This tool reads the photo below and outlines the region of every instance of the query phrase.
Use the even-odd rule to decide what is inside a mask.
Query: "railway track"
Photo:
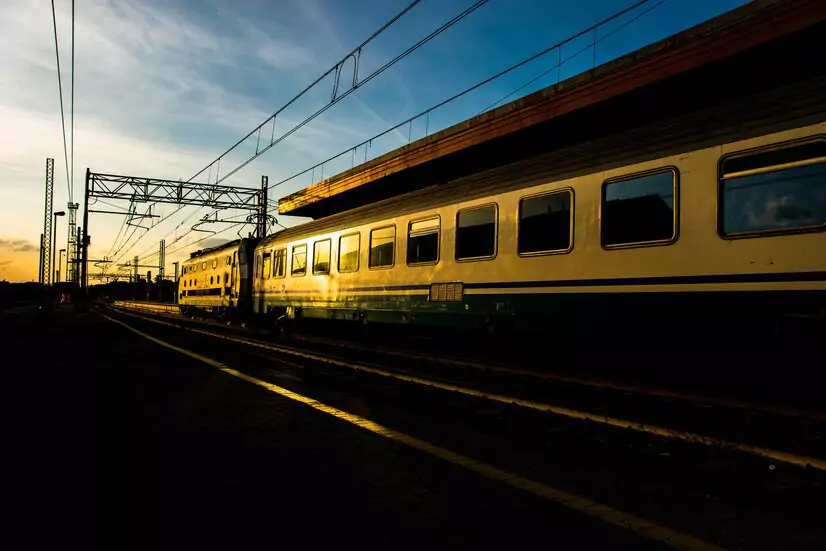
[[[111,308],[106,314],[151,335],[239,371],[241,376],[275,385],[356,414],[498,468],[656,521],[730,549],[808,549],[826,537],[820,534],[819,504],[826,495],[826,469],[814,451],[821,449],[817,435],[822,425],[815,412],[770,410],[761,405],[692,403],[689,396],[676,396],[594,380],[558,380],[545,374],[514,372],[456,358],[427,358],[427,354],[306,335],[289,338],[268,337],[260,331],[162,313]],[[807,443],[784,447],[801,434]]]
[[[171,308],[130,302],[115,307],[152,316],[155,321],[186,328],[191,332],[252,347],[298,361],[309,361],[330,368],[355,371],[547,414],[639,433],[668,441],[683,442],[750,455],[766,461],[826,472],[826,415],[817,411],[790,408],[614,382],[480,362],[467,359],[308,335],[296,335],[274,341],[253,328],[227,327],[216,322],[185,318]]]

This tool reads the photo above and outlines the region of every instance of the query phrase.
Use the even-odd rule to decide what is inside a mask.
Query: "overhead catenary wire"
[[[288,102],[280,108],[274,114],[230,148],[220,157],[190,178],[187,182],[191,181],[200,175],[206,170],[209,169],[225,155],[234,149],[247,139],[266,125],[268,121],[273,120],[276,116],[298,100],[306,93],[343,64],[346,60],[360,52],[363,48],[416,6],[422,0],[414,0],[401,11],[375,31],[366,39],[345,56],[341,60],[306,87]],[[162,223],[169,218],[181,211],[182,207],[180,207],[160,220],[159,219],[158,224]],[[143,236],[140,236],[133,246],[137,244]],[[188,220],[194,213],[183,220]],[[115,249],[115,243],[110,250]],[[198,213],[201,209],[194,211]],[[125,254],[129,252],[130,248]]]
[[[418,49],[431,40],[469,15],[488,2],[488,0],[478,0],[477,2],[397,56],[334,99],[275,140],[231,170],[214,183],[218,184],[228,178],[270,149],[307,124],[365,84],[379,75]],[[213,164],[219,161],[225,155],[254,133],[256,129],[216,160]],[[206,170],[205,166],[199,174]],[[271,118],[261,125],[266,124]]]
[[[71,156],[69,186],[70,189],[69,200],[72,203],[74,174],[74,147],[75,143],[74,126],[74,93],[75,71],[75,0],[72,0],[71,11],[72,9],[71,22],[71,84],[70,117]]]
[[[154,250],[151,254],[152,248],[148,249],[137,255],[144,260],[149,260],[159,256],[160,254],[157,246],[153,246]],[[232,222],[231,227],[236,227],[242,224],[251,224],[251,222],[244,220],[235,221],[234,218],[243,217],[248,217],[249,215],[245,213],[237,215],[221,220],[224,222]],[[194,226],[184,234],[167,244],[166,243],[166,248],[180,241],[184,236],[199,230],[196,230]],[[201,241],[201,239],[197,240],[197,241],[183,245],[180,248],[166,251],[166,254],[171,254],[178,250],[194,245]],[[226,228],[205,237],[207,238],[222,233],[229,228]]]
[[[630,6],[608,17],[549,47],[475,84],[393,126],[306,169],[270,185],[268,189],[271,189],[318,168],[331,161],[360,147],[365,147],[372,142],[410,123],[419,118],[460,98],[521,67],[594,30],[599,27],[616,19],[653,0],[640,0]],[[601,38],[594,43],[600,42],[618,30],[632,23],[667,0],[660,0],[657,4],[615,30]],[[588,49],[590,46],[561,62],[569,61]],[[561,63],[549,69],[554,71]]]
[[[334,98],[332,101],[303,121],[259,151],[253,156],[220,178],[216,174],[216,180],[211,184],[216,185],[230,177],[253,160],[276,145],[323,113],[328,109],[354,92],[357,88],[373,79],[418,49],[431,40],[469,15],[488,2],[488,0],[479,0],[409,48],[359,82],[354,81],[353,87]],[[191,181],[218,163],[222,158],[260,130],[271,120],[274,124],[275,117],[309,90],[335,71],[342,63],[355,54],[421,1],[415,0],[350,53],[277,111],[265,121],[227,150],[216,159],[190,178],[187,182]],[[126,254],[144,237],[144,233],[124,254]],[[157,223],[161,223],[170,216],[166,216]]]
[[[519,92],[553,71],[558,69],[562,64],[575,58],[611,36],[622,29],[628,26],[660,6],[668,0],[659,0],[658,2],[644,10],[627,21],[613,29],[598,39],[594,41],[593,45],[589,45],[582,48],[556,65],[547,69],[494,102],[484,109],[477,113],[477,116],[489,110],[508,98]],[[646,3],[651,0],[646,0],[628,9],[633,9]]]
[[[461,92],[402,122],[358,144],[311,167],[273,184],[268,189],[273,188],[307,172],[313,170],[338,157],[359,147],[364,146],[372,141],[398,129],[416,119],[463,96],[521,67],[590,32],[652,1],[653,0],[641,0],[625,8],[563,40],[503,70]],[[563,64],[577,57],[597,44],[605,40],[617,32],[633,23],[662,4],[667,0],[661,0],[598,39],[593,44],[583,48],[523,85],[496,101],[480,113],[486,110],[528,86],[549,72],[557,69]],[[328,104],[321,112],[332,106]],[[290,132],[290,133],[298,129],[300,125]],[[290,134],[286,133],[282,138]],[[231,173],[224,176],[229,177]],[[242,168],[244,164],[237,168]]]
[[[58,82],[60,105],[64,153],[64,160],[66,168],[66,173],[69,202],[72,202],[72,193],[71,182],[69,174],[69,169],[68,152],[65,126],[64,103],[62,92],[62,82],[60,66],[59,46],[56,19],[55,5],[54,0],[51,0],[51,6],[52,10],[56,57]]]
[[[216,159],[202,169],[187,181],[191,181],[205,172],[218,162],[226,155],[263,128],[269,121],[273,120],[281,113],[297,101],[328,76],[333,73],[345,63],[350,58],[357,54],[360,54],[361,49],[365,47],[399,19],[422,1],[420,0],[415,0],[387,22],[355,48],[306,87],[280,108],[272,115],[229,148]]]

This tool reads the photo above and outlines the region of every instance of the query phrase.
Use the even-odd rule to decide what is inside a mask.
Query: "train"
[[[752,331],[792,320],[809,320],[822,328],[826,306],[826,118],[709,132],[722,124],[707,118],[692,131],[675,123],[658,133],[655,125],[576,145],[284,229],[261,239],[242,239],[192,254],[184,263],[177,294],[181,311],[280,324],[320,319],[344,323],[420,326],[495,334],[620,334],[633,338],[656,333],[668,338],[689,327],[710,332]]]

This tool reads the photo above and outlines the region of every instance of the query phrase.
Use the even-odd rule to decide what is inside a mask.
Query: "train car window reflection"
[[[372,230],[370,236],[370,260],[369,265],[371,268],[384,267],[392,267],[394,263],[395,233],[395,225],[390,227],[380,228]]]
[[[282,249],[274,251],[273,256],[273,273],[274,277],[279,278],[285,277],[286,265],[286,249]]]
[[[457,215],[456,234],[456,245],[455,256],[457,260],[492,258],[496,255],[497,210],[495,205],[487,205],[485,206],[459,211]]]
[[[519,205],[519,218],[517,250],[519,254],[530,254],[564,252],[570,251],[572,244],[572,204],[573,194],[571,190],[563,190],[539,196],[521,198]]]
[[[262,278],[269,279],[271,274],[271,253],[268,252],[263,255],[262,274]]]
[[[338,271],[341,273],[354,272],[358,270],[359,264],[360,234],[356,233],[339,237],[339,258]]]
[[[410,222],[408,235],[407,262],[409,265],[432,264],[438,262],[439,254],[440,218],[436,217],[430,219]]]
[[[303,244],[294,246],[292,250],[292,259],[291,276],[302,276],[306,274],[306,252],[307,246]]]
[[[788,147],[745,155],[739,155],[723,160],[721,164],[720,193],[720,234],[725,237],[744,237],[806,231],[817,231],[826,228],[826,141],[821,140]]]
[[[331,239],[325,239],[314,243],[313,250],[313,274],[328,274],[330,270],[331,244]]]
[[[628,177],[613,181],[607,181],[603,186],[601,225],[602,243],[603,247],[611,247],[646,244],[667,244],[676,240],[677,232],[677,212],[675,199],[677,188],[677,179],[675,170],[669,170]]]

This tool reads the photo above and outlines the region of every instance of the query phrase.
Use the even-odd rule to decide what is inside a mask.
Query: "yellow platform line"
[[[352,414],[231,368],[220,362],[169,343],[140,331],[121,321],[100,313],[105,318],[152,342],[195,359],[237,378],[258,386],[279,395],[304,404],[322,412],[399,443],[436,457],[476,473],[484,477],[522,490],[616,526],[629,530],[649,539],[661,542],[674,548],[695,551],[722,551],[722,548],[651,521],[599,503],[577,495],[557,489],[545,484],[531,480],[457,453],[379,424],[357,415]]]
[[[569,408],[493,393],[485,392],[449,383],[445,383],[371,367],[283,346],[266,343],[250,339],[225,335],[200,329],[188,328],[188,331],[243,344],[254,346],[311,360],[413,383],[507,404],[515,405],[580,420],[588,421],[654,435],[660,437],[713,447],[737,451],[801,467],[826,471],[826,460],[722,439],[614,417],[576,410]],[[171,323],[154,320],[133,314],[126,314],[164,325],[177,326]]]

